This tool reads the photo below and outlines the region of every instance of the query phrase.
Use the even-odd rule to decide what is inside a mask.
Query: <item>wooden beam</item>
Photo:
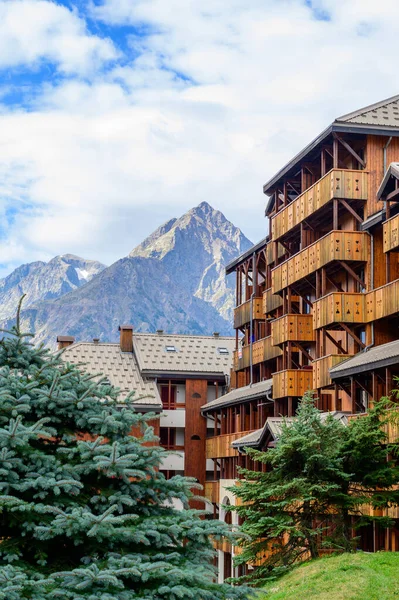
[[[297,348],[303,353],[310,362],[312,362],[314,359],[299,342],[295,341],[294,343]]]
[[[358,282],[363,289],[366,289],[366,285],[364,281],[356,274],[354,270],[350,267],[343,261],[338,261],[345,270]]]
[[[358,161],[360,165],[364,168],[366,167],[366,163],[365,162],[347,142],[340,137],[337,133],[333,132],[334,139],[338,140],[339,144],[340,142],[344,148]]]
[[[399,189],[395,189],[394,191],[389,193],[386,197],[386,201],[395,200],[399,199]]]
[[[339,199],[339,202],[355,217],[358,222],[362,223],[363,221],[362,217],[360,217],[352,207],[348,204],[346,200],[342,199]]]
[[[323,329],[323,331],[328,338],[343,354],[347,354],[347,351],[343,348],[342,343],[341,341],[335,339],[327,330]]]
[[[363,350],[366,346],[365,345],[355,333],[344,323],[340,323],[340,325],[344,331],[346,331],[359,345]]]

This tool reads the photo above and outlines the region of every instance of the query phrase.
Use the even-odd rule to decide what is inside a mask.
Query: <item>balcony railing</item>
[[[290,396],[297,397],[301,397],[308,391],[313,389],[313,383],[312,368],[308,369],[292,369],[280,371],[272,375],[273,383],[273,398],[276,399]]]
[[[274,261],[274,256],[273,243],[270,242],[266,247],[266,264],[269,265],[273,263]],[[279,243],[277,248],[278,258],[279,259],[283,257],[287,251],[284,247],[284,246]]]
[[[238,450],[231,447],[232,442],[250,433],[250,431],[241,432],[230,434],[225,434],[208,438],[206,440],[206,458],[210,459],[231,457],[235,457],[239,455]]]
[[[275,310],[283,305],[283,299],[278,295],[273,294],[271,287],[263,292],[263,312],[265,315]]]
[[[269,336],[253,343],[252,354],[252,360],[254,365],[274,358],[281,355],[281,349],[272,345],[271,336]],[[250,366],[251,355],[250,352],[250,345],[245,345],[240,350],[233,352],[233,367],[236,372]]]
[[[290,258],[283,263],[272,270],[272,292],[276,293],[308,276],[324,266],[336,260],[349,261],[367,261],[370,253],[370,238],[368,232],[358,232],[332,231],[319,240]]]
[[[330,379],[329,369],[335,366],[344,360],[352,357],[352,355],[338,354],[331,354],[326,356],[319,358],[313,361],[313,388],[316,389],[326,387],[332,384],[331,377]]]
[[[277,240],[334,199],[359,200],[366,201],[368,196],[367,177],[367,172],[347,170],[333,169],[273,217],[271,221],[272,239]]]
[[[316,329],[337,323],[366,323],[366,294],[356,293],[347,293],[333,292],[313,302],[313,327]]]
[[[219,497],[220,495],[220,488],[219,481],[206,481],[204,485],[204,495],[210,502],[215,503],[219,503],[220,499]]]
[[[248,300],[237,307],[234,311],[234,328],[238,328],[243,326],[251,321],[251,300]],[[263,308],[263,297],[254,297],[252,301],[252,319],[264,319]]]
[[[399,279],[376,289],[366,294],[366,316],[367,322],[369,322],[395,314],[399,312]]]
[[[288,341],[296,341],[313,342],[315,339],[315,332],[313,328],[313,319],[312,315],[292,314],[287,314],[273,321],[271,325],[271,332],[272,344],[275,346]]]
[[[384,252],[387,252],[399,248],[399,214],[387,220],[383,225],[383,236]]]

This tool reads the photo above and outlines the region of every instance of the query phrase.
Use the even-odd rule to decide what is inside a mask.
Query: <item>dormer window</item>
[[[219,354],[224,355],[228,355],[229,353],[229,352],[228,348],[224,347],[218,347],[217,350]]]
[[[171,353],[173,352],[177,352],[177,348],[173,345],[169,345],[165,346],[166,353],[167,352]]]

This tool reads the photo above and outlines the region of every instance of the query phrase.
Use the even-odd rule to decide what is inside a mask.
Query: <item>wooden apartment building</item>
[[[273,443],[274,421],[281,416],[292,417],[301,398],[308,389],[317,391],[319,409],[340,415],[365,412],[372,401],[390,393],[399,370],[399,95],[338,118],[266,183],[263,189],[268,198],[266,209],[269,235],[227,267],[227,273],[236,273],[236,307],[233,315],[236,337],[230,393],[202,407],[203,414],[214,421],[214,434],[207,441],[207,457],[215,461],[219,477],[213,484],[212,497],[222,503],[234,502],[234,498],[226,489],[236,477],[236,466],[249,463],[242,446]],[[220,549],[221,579],[232,572],[231,559],[234,548]],[[396,549],[399,544],[398,531],[373,544],[373,548]]]

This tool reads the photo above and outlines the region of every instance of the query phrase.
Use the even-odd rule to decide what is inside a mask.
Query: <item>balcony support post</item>
[[[344,323],[340,323],[340,325],[344,331],[351,336],[354,341],[363,349],[366,347],[365,345],[355,333]]]
[[[366,284],[355,272],[352,268],[343,261],[338,261],[341,266],[358,282],[362,289],[366,289]]]
[[[338,219],[338,201],[339,200],[335,199],[333,201],[333,230],[338,230],[338,224],[339,226]]]
[[[351,405],[352,403],[351,409],[353,414],[356,414],[356,385],[354,377],[350,377],[350,387]]]

